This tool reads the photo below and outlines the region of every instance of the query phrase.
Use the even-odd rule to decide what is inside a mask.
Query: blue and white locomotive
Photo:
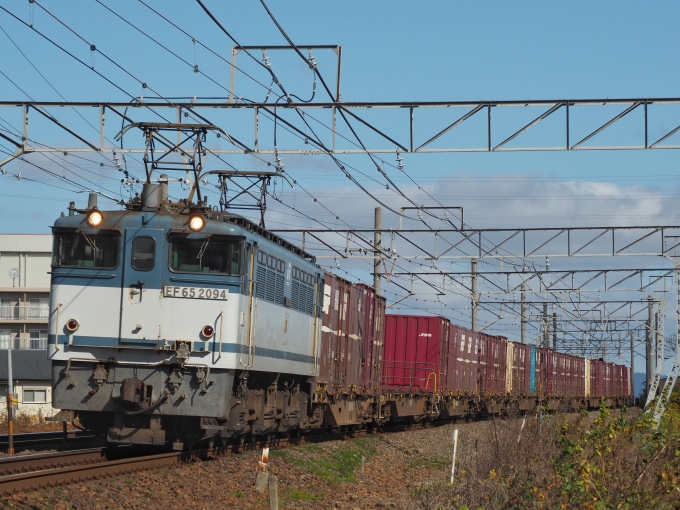
[[[93,199],[86,210],[76,210],[72,203],[68,215],[58,219],[53,226],[54,248],[52,261],[48,357],[52,360],[53,404],[62,420],[79,419],[80,423],[113,443],[157,444],[174,443],[175,448],[188,447],[196,441],[218,437],[224,439],[242,434],[268,434],[316,426],[323,418],[307,412],[314,376],[318,374],[324,275],[311,255],[240,216],[211,209],[205,202],[169,201],[167,179],[162,175],[158,184],[145,184],[141,197],[126,204],[125,211],[100,211]]]

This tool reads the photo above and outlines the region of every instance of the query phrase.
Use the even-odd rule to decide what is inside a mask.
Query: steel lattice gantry
[[[116,147],[107,140],[106,116],[113,117],[113,134],[118,133],[121,125],[154,121],[161,117],[181,122],[183,117],[190,117],[189,121],[219,126],[226,133],[231,133],[229,123],[210,119],[217,111],[250,111],[252,139],[240,139],[230,134],[228,147],[210,146],[213,154],[275,154],[273,144],[264,140],[263,122],[276,119],[281,132],[287,131],[290,136],[280,138],[276,152],[283,154],[327,154],[396,153],[611,150],[660,149],[679,149],[680,143],[674,135],[680,133],[680,114],[676,118],[674,106],[680,105],[680,98],[565,99],[512,101],[373,102],[279,103],[235,103],[228,100],[184,102],[139,99],[135,102],[42,102],[0,101],[0,112],[5,116],[9,114],[14,131],[2,130],[0,138],[14,146],[18,155],[33,152],[116,152],[143,153],[145,149],[140,139],[127,137],[123,147]],[[31,142],[33,117],[50,123],[68,133],[74,142],[73,147],[51,147]],[[82,128],[77,132],[63,120],[65,111],[71,107],[85,113],[97,108],[98,122],[91,122],[97,133]],[[536,130],[549,119],[559,123],[559,144],[553,136],[528,144],[523,142],[525,133]],[[447,137],[473,121],[484,127],[484,136],[457,142]],[[318,138],[300,128],[289,112],[299,113],[315,121],[318,128]],[[639,137],[623,135],[611,129],[624,118],[632,122]],[[346,119],[370,142],[364,149],[343,125]],[[390,110],[400,112],[396,119],[382,120],[379,114]],[[572,124],[578,114],[581,123],[593,124],[585,131]],[[494,118],[507,110],[502,126],[495,127]],[[531,116],[513,114],[523,110],[536,111]],[[595,144],[602,134],[607,134],[606,144]],[[437,115],[438,123],[428,118],[430,114]],[[345,114],[340,123],[336,112]],[[660,129],[659,124],[672,126]]]

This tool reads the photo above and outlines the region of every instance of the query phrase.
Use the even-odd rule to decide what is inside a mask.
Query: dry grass
[[[680,508],[680,409],[676,400],[669,408],[661,427],[656,432],[647,413],[634,417],[603,408],[595,419],[589,419],[587,414],[577,415],[560,414],[546,417],[539,423],[534,416],[526,419],[523,429],[521,419],[487,422],[483,434],[484,438],[460,450],[454,483],[450,485],[445,481],[414,487],[410,501],[404,506],[404,510],[419,510],[541,508],[595,508],[600,509]]]
[[[61,430],[62,426],[61,422],[57,422],[45,421],[44,417],[40,415],[36,415],[19,412],[14,416],[13,423],[13,427],[14,433],[22,433],[35,432],[54,431]],[[8,424],[6,412],[0,421],[0,434],[8,434]]]

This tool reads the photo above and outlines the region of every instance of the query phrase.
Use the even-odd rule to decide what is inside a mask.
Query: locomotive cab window
[[[118,233],[104,232],[100,231],[96,234],[89,235],[82,232],[55,232],[54,237],[52,267],[80,267],[106,269],[111,269],[116,267],[118,263],[119,239]]]
[[[170,267],[171,271],[233,275],[241,275],[241,256],[244,237],[213,235],[203,238],[196,239],[184,237],[175,237],[170,239]]]
[[[145,236],[139,236],[134,238],[132,245],[132,267],[137,270],[144,271],[148,271],[154,268],[155,262],[155,242],[153,238]]]

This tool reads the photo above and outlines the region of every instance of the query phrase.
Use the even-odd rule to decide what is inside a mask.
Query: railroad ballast
[[[53,403],[61,420],[70,421],[78,417],[81,424],[113,443],[154,444],[189,448],[199,441],[241,439],[249,435],[289,434],[324,428],[366,428],[393,422],[416,422],[440,418],[529,411],[541,406],[571,410],[633,403],[630,368],[597,360],[589,360],[464,329],[441,317],[385,315],[385,300],[368,286],[352,282],[318,268],[312,255],[240,216],[211,209],[205,202],[168,201],[166,176],[157,184],[145,183],[141,197],[129,201],[123,211],[100,211],[93,196],[87,209],[78,210],[71,204],[68,215],[55,221],[51,285],[48,355],[52,361]]]

